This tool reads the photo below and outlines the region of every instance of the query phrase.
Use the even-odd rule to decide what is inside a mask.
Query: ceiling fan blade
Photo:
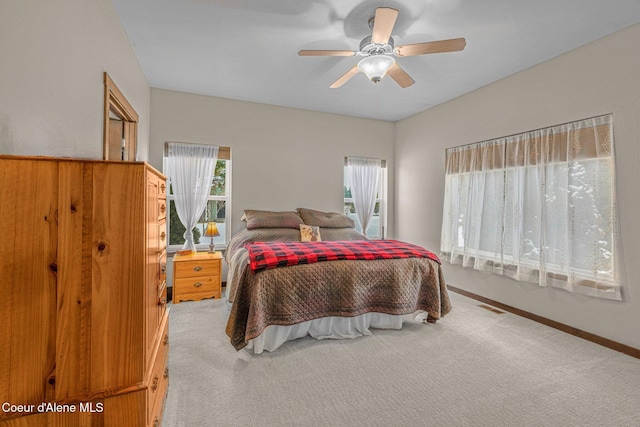
[[[405,70],[400,67],[396,62],[394,65],[390,67],[387,73],[393,80],[403,88],[409,87],[416,82],[407,74]]]
[[[411,56],[425,54],[450,52],[463,50],[466,45],[466,40],[463,38],[459,38],[455,39],[443,40],[438,41],[410,44],[396,47],[394,51],[397,56]]]
[[[345,50],[300,50],[298,53],[299,56],[351,56],[355,55],[355,51]]]
[[[333,83],[330,87],[331,89],[339,88],[356,74],[359,72],[357,65],[356,65],[348,71]]]
[[[377,8],[374,19],[374,23],[372,31],[372,43],[384,44],[388,43],[390,37],[398,15],[398,10],[390,8]]]

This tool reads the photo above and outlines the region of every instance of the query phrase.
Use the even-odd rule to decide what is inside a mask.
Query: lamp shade
[[[219,232],[217,226],[215,222],[209,222],[206,229],[204,233],[204,236],[208,237],[212,237],[219,236]]]
[[[373,55],[366,57],[359,62],[357,66],[359,70],[366,74],[369,79],[373,82],[376,83],[380,82],[387,72],[389,68],[395,64],[395,60],[391,57],[386,55]]]

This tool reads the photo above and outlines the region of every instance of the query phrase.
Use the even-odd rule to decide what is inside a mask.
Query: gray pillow
[[[290,228],[299,229],[299,225],[304,223],[301,218],[296,212],[291,211],[277,212],[257,210],[245,210],[241,219],[247,223],[247,229],[268,228]]]
[[[355,222],[347,216],[341,213],[324,212],[320,211],[303,208],[299,208],[296,210],[306,225],[316,226],[328,228],[355,228]]]

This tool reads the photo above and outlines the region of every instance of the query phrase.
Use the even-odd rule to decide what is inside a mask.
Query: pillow
[[[305,224],[314,226],[330,228],[355,228],[355,223],[352,219],[345,215],[340,213],[329,213],[303,208],[298,208],[297,211]]]
[[[303,224],[300,224],[301,242],[321,241],[320,231],[320,227],[315,226],[311,226]]]
[[[278,212],[255,210],[245,210],[241,219],[247,223],[247,229],[266,228],[292,228],[297,229],[300,224],[304,223],[297,213],[292,211]]]

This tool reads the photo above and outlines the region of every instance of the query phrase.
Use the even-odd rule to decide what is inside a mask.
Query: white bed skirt
[[[291,341],[308,335],[317,339],[349,339],[372,334],[371,329],[401,329],[404,321],[411,320],[426,320],[427,312],[419,312],[402,315],[395,315],[373,312],[353,317],[328,317],[316,319],[289,326],[273,325],[267,327],[261,335],[249,341],[245,349],[260,354],[266,351],[273,352],[287,341]],[[227,310],[227,318],[230,313],[232,304],[228,301],[226,293],[224,299]]]
[[[286,342],[300,338],[308,335],[317,339],[349,339],[372,334],[369,328],[384,329],[401,329],[404,321],[413,318],[415,315],[392,315],[380,313],[368,313],[355,317],[330,317],[311,320],[296,325],[288,326],[273,325],[266,328],[261,335],[249,341],[247,349],[257,354],[261,353],[265,350],[272,352]]]
[[[404,315],[393,315],[381,313],[367,313],[354,317],[329,317],[312,320],[289,326],[272,325],[267,327],[261,335],[249,341],[245,349],[252,351],[256,354],[260,354],[265,351],[273,352],[286,342],[304,337],[308,335],[317,339],[349,339],[372,334],[371,329],[401,329],[404,321],[414,319],[426,319],[427,314],[423,312]]]

